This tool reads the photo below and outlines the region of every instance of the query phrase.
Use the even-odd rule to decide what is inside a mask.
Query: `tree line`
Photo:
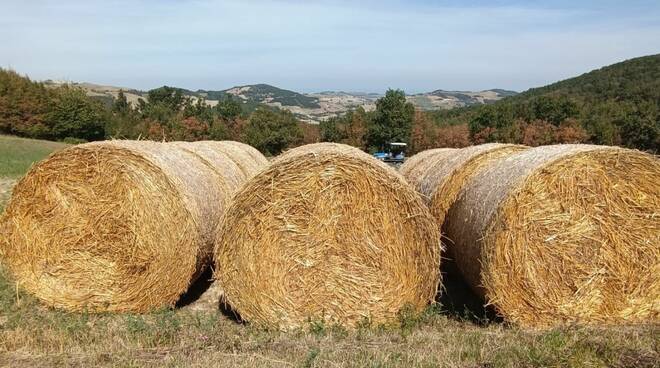
[[[229,96],[225,96],[213,107],[203,99],[186,96],[180,89],[165,86],[150,91],[134,105],[128,102],[122,90],[109,105],[87,96],[83,90],[66,86],[51,88],[10,71],[0,69],[0,133],[44,139],[78,142],[113,138],[163,140],[236,140],[252,145],[267,155],[275,155],[288,148],[321,141],[345,143],[373,153],[391,142],[409,143],[409,154],[436,147],[460,147],[489,142],[517,143],[532,146],[560,143],[585,143],[617,145],[655,152],[660,151],[660,56],[656,55],[616,64],[575,78],[506,98],[493,104],[438,111],[418,111],[407,100],[402,90],[388,90],[385,96],[376,101],[375,109],[368,111],[360,107],[316,125],[301,122],[289,111],[261,105],[254,109]]]
[[[166,86],[148,91],[146,97],[138,99],[136,104],[129,103],[122,90],[108,105],[101,100],[87,96],[84,90],[66,85],[53,87],[31,80],[12,71],[0,69],[0,133],[39,139],[55,140],[73,143],[109,139],[144,139],[164,141],[233,140],[245,142],[270,155],[274,155],[289,147],[319,141],[318,127],[300,122],[291,112],[263,105],[255,109],[247,108],[240,102],[228,95],[211,107],[203,98],[194,98],[184,95],[181,89]]]

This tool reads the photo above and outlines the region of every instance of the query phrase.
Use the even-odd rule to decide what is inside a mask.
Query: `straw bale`
[[[434,156],[429,159],[417,189],[428,201],[431,211],[439,226],[443,225],[447,211],[455,201],[464,186],[466,181],[491,163],[502,157],[527,149],[525,146],[491,143],[464,148],[451,153],[451,155]]]
[[[461,195],[449,211],[445,228],[449,237],[453,239],[456,261],[463,275],[474,290],[492,304],[505,319],[525,327],[547,327],[567,323],[659,322],[660,313],[660,162],[658,158],[646,153],[613,147],[582,145],[558,145],[534,148],[502,158],[483,169],[465,184]]]
[[[76,311],[120,311],[143,312],[174,303],[203,269],[211,254],[215,224],[222,210],[222,201],[213,172],[189,152],[164,143],[125,141],[106,141],[75,146],[58,152],[34,166],[17,185],[1,222],[6,235],[0,245],[3,262],[10,269],[19,285],[49,305]]]
[[[241,142],[233,141],[220,141],[220,143],[228,144],[241,149],[247,153],[258,165],[264,166],[268,164],[268,159],[255,148],[247,144]]]
[[[420,175],[419,170],[423,171],[423,169],[432,157],[436,155],[441,155],[448,157],[453,152],[459,151],[457,149],[449,148],[437,148],[435,149],[431,149],[420,152],[414,155],[403,163],[399,169],[399,173],[405,177],[411,184],[416,185],[419,180]]]
[[[267,165],[267,160],[255,149],[247,145],[241,143],[229,141],[202,141],[193,143],[199,145],[203,145],[209,149],[211,149],[228,156],[238,165],[245,177],[247,179],[252,177]]]
[[[394,322],[400,310],[406,306],[417,313],[433,300],[437,292],[441,245],[438,231],[427,209],[417,194],[393,169],[357,149],[344,145],[323,143],[304,146],[288,151],[273,161],[269,167],[250,180],[236,196],[219,230],[215,249],[217,278],[225,288],[228,303],[246,320],[258,325],[289,329],[303,326],[311,320],[342,324],[351,327],[367,320],[377,324]]]

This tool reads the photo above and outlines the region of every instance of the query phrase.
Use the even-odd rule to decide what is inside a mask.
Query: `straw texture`
[[[139,141],[107,141],[80,145],[56,153],[32,168],[18,184],[1,222],[6,234],[1,245],[2,258],[13,274],[18,284],[49,305],[71,310],[143,312],[174,303],[201,272],[210,259],[217,222],[223,211],[224,198],[216,172],[191,152],[170,144]]]
[[[558,145],[534,148],[505,157],[490,165],[467,182],[461,195],[449,212],[445,228],[449,237],[455,241],[454,249],[457,263],[467,282],[508,320],[526,327],[547,327],[565,323],[591,323],[658,322],[660,315],[660,171],[660,161],[654,156],[636,151],[610,147],[582,145]]]
[[[217,187],[216,189],[221,195],[221,205],[224,212],[236,193],[249,177],[253,176],[268,165],[268,160],[256,149],[243,143],[231,141],[202,141],[198,142],[174,142],[170,143],[195,155],[213,171]],[[217,310],[221,299],[224,292],[219,282],[213,282],[207,290],[188,306],[190,310]],[[213,217],[212,229],[216,232],[221,217]]]
[[[260,154],[257,150],[248,145],[237,142],[229,141],[200,141],[193,144],[202,145],[209,149],[228,156],[232,161],[238,165],[245,179],[249,179],[261,170],[268,162],[264,156]]]
[[[449,155],[433,155],[420,171],[421,179],[418,184],[417,189],[428,201],[431,212],[437,222],[438,226],[442,227],[448,210],[455,201],[464,186],[466,181],[495,160],[525,149],[525,146],[493,143],[468,147],[457,150]]]
[[[439,233],[421,199],[395,171],[359,150],[345,145],[324,143],[305,146],[288,151],[274,161],[268,168],[249,181],[237,195],[218,233],[216,248],[216,276],[224,287],[228,303],[246,320],[256,324],[283,329],[290,329],[303,326],[311,320],[342,324],[350,327],[367,320],[377,323],[393,322],[402,308],[408,306],[418,312],[434,299],[439,281],[440,244]]]
[[[262,167],[268,164],[268,159],[255,148],[247,144],[235,141],[220,141],[219,143],[223,144],[230,145],[243,151],[247,153],[247,155],[251,157],[254,162],[258,165]]]
[[[399,173],[404,176],[407,181],[416,188],[418,187],[419,183],[423,178],[423,173],[427,170],[427,166],[431,163],[441,158],[446,158],[451,157],[452,154],[458,152],[458,149],[448,148],[439,148],[422,151],[416,154],[404,162],[399,169]]]

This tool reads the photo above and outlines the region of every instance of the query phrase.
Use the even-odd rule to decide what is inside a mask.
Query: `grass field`
[[[67,147],[64,143],[27,139],[9,136],[4,136],[0,135],[0,177],[16,179],[24,174],[34,162],[39,161],[48,156],[51,152]]]
[[[567,327],[548,331],[526,331],[497,322],[478,321],[432,306],[422,317],[401,316],[398,324],[393,326],[365,326],[355,331],[313,323],[301,330],[289,333],[262,330],[240,323],[218,311],[193,311],[186,309],[164,309],[147,315],[75,314],[46,308],[16,285],[4,268],[0,265],[0,366],[17,367],[49,366],[194,367],[454,367],[660,367],[660,326]],[[59,144],[0,136],[1,175],[14,181],[36,160],[63,146]]]
[[[67,147],[67,145],[62,143],[38,140],[27,139],[9,136],[0,135],[0,211],[1,213],[11,193],[12,188],[17,179],[24,175],[33,163],[39,161],[48,156],[52,152]]]

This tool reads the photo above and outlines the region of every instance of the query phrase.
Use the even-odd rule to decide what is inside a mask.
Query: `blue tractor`
[[[405,151],[407,147],[406,143],[397,142],[389,143],[388,147],[380,152],[374,153],[374,157],[379,160],[383,161],[387,163],[400,164],[405,161]]]

